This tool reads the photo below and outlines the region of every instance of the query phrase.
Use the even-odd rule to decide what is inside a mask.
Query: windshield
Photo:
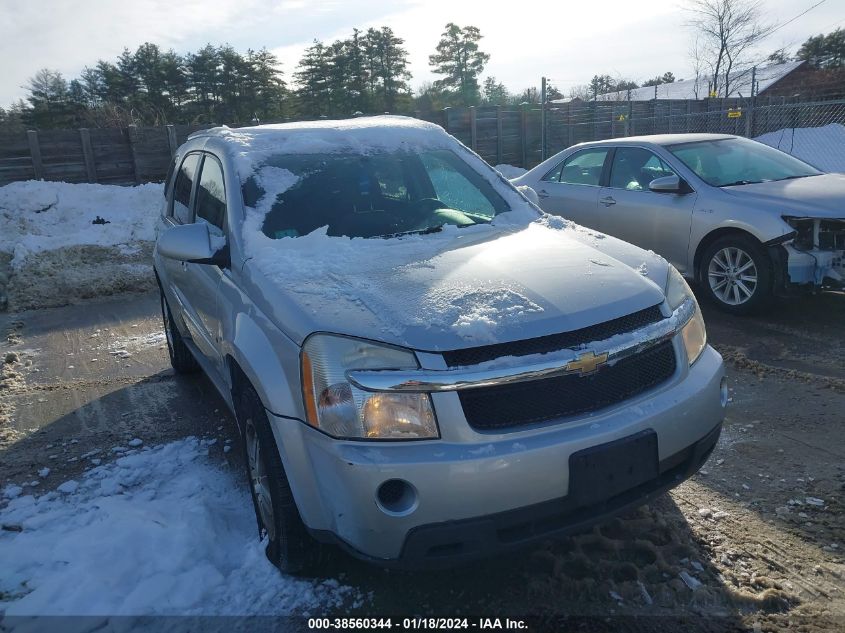
[[[270,238],[298,237],[327,225],[329,236],[368,237],[383,237],[412,232],[428,232],[438,230],[445,224],[464,226],[488,222],[496,215],[509,210],[508,205],[495,191],[490,183],[451,150],[433,150],[416,153],[402,152],[359,154],[276,155],[263,162],[242,188],[245,206],[267,210],[261,231]],[[273,187],[278,178],[263,176],[275,169],[276,173],[286,169],[287,176],[282,187]],[[266,196],[272,196],[274,200],[261,200]]]
[[[686,143],[667,146],[667,149],[708,184],[720,187],[815,176],[823,173],[798,159],[761,143],[741,138],[730,138],[717,140]]]

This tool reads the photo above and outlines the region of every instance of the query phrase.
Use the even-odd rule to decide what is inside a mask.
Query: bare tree
[[[773,30],[775,25],[764,22],[761,0],[689,0],[687,9],[691,14],[689,25],[697,31],[696,47],[697,55],[693,55],[694,62],[698,58],[707,68],[711,77],[711,90],[722,97],[730,94],[731,73],[746,67],[749,63],[748,55],[755,46],[762,42]]]

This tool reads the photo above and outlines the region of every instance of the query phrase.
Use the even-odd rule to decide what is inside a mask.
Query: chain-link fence
[[[510,107],[448,108],[425,117],[439,124],[494,165],[505,163],[529,169],[551,155],[578,143],[639,135],[690,133],[718,133],[739,135],[760,140],[828,171],[845,171],[845,100],[797,102],[778,97],[758,99],[731,99],[573,102],[547,105],[545,115],[545,135],[542,134],[544,117],[539,104]]]
[[[845,100],[791,103],[784,100],[746,100],[734,99],[701,101],[589,102],[563,108],[549,107],[546,114],[546,157],[577,143],[638,135],[689,133],[717,133],[738,135],[756,139],[831,171],[845,171]]]

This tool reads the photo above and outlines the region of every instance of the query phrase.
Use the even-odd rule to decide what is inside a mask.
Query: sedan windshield
[[[270,238],[297,237],[326,226],[328,235],[355,237],[386,237],[404,233],[437,231],[445,224],[464,226],[488,222],[496,215],[510,209],[488,181],[450,150],[433,150],[417,153],[401,152],[362,154],[279,154],[265,161],[243,185],[243,195],[246,206],[266,211],[262,231]]]
[[[725,139],[675,144],[666,148],[708,184],[720,187],[808,177],[822,174],[819,170],[800,160],[780,151],[761,143],[742,138]]]

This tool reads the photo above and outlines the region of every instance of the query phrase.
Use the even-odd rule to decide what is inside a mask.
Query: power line
[[[778,26],[767,34],[771,35],[791,23],[803,16],[809,12],[822,4],[828,0],[821,0],[810,7],[797,15],[786,22]]]

